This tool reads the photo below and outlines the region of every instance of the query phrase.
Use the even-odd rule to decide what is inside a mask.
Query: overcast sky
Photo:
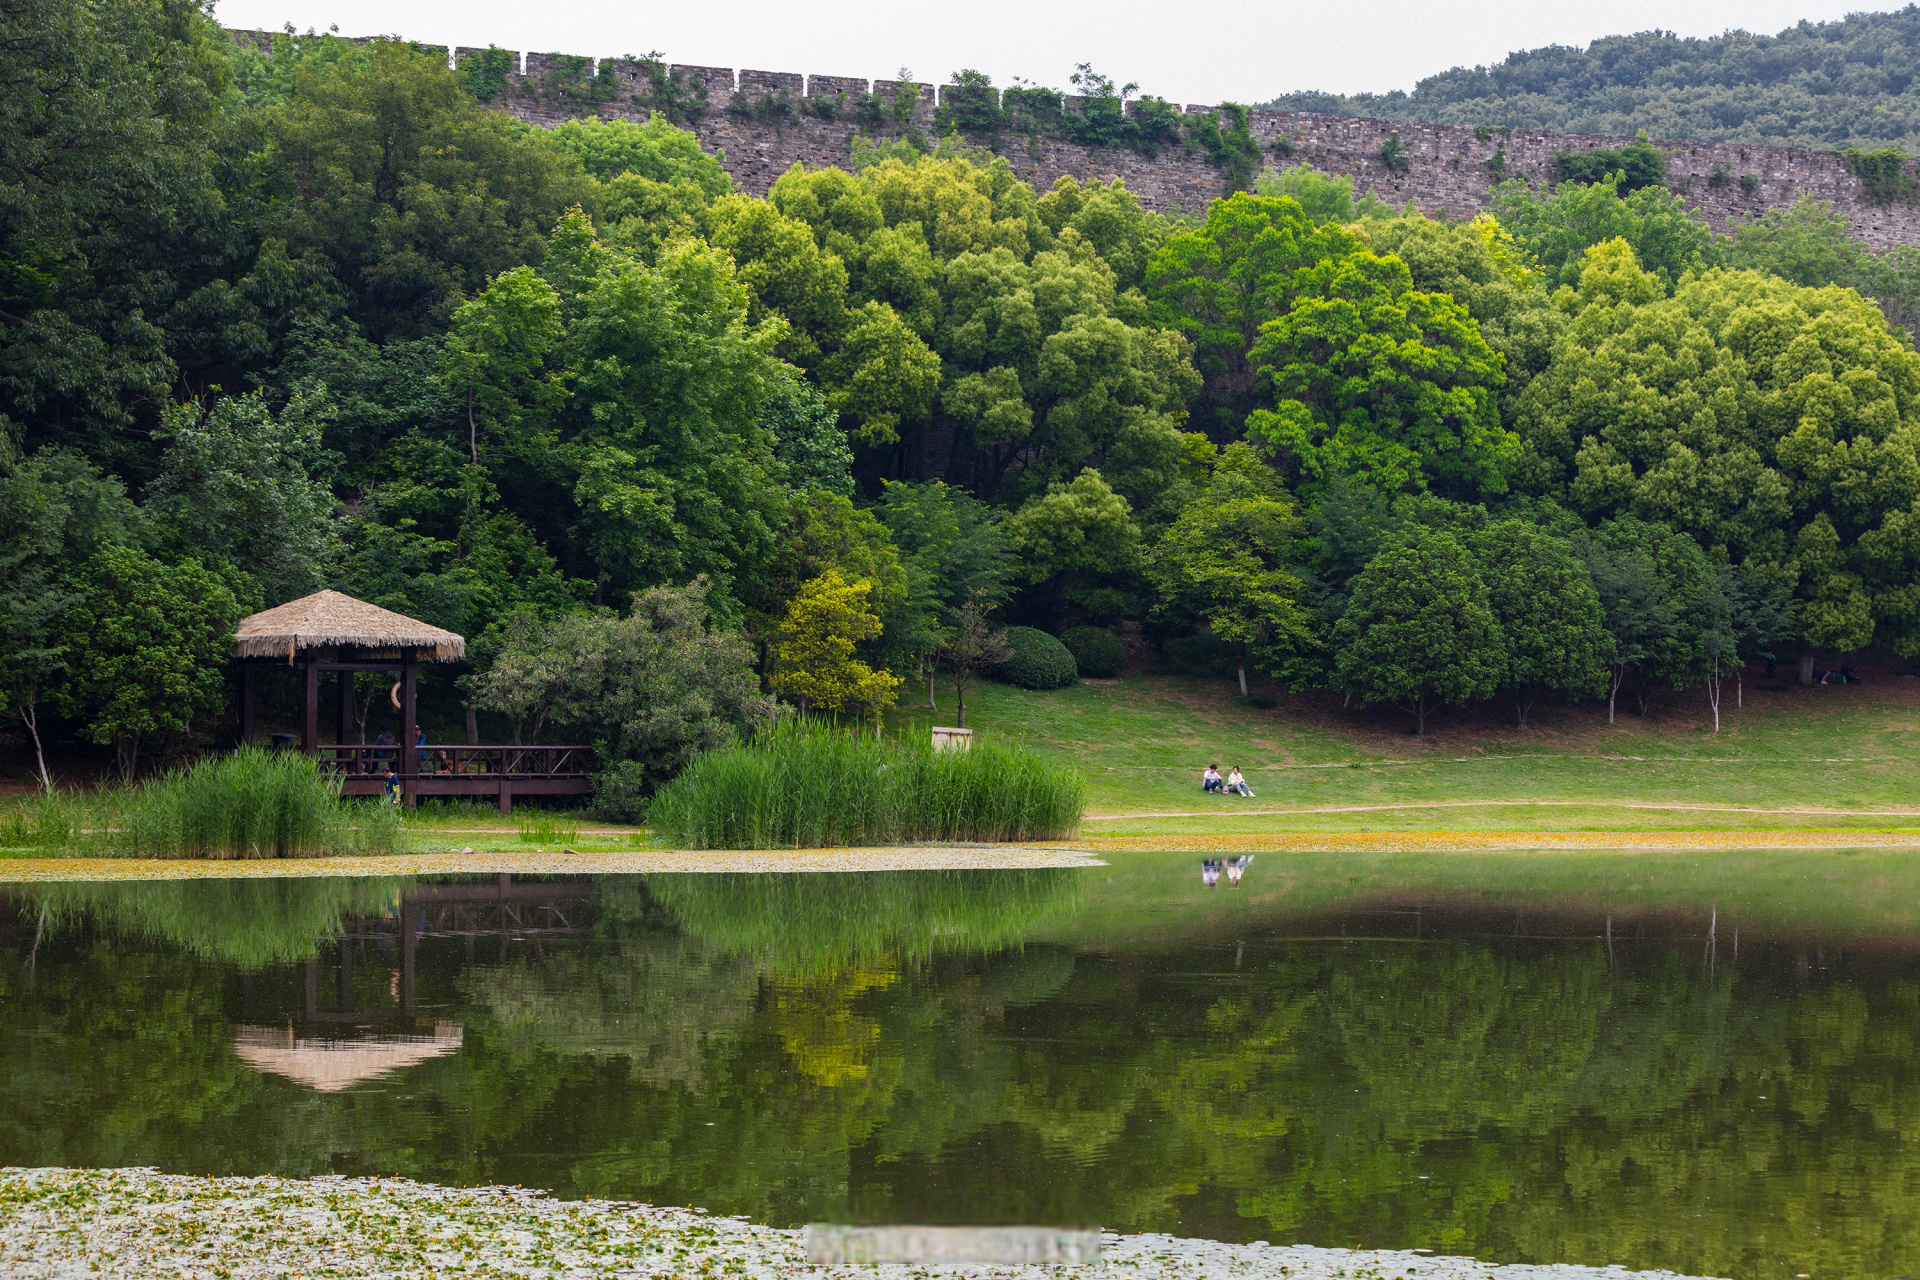
[[[1217,0],[1204,4],[1106,0],[971,0],[904,4],[894,0],[748,0],[627,6],[484,0],[219,0],[218,16],[228,27],[337,29],[343,35],[397,34],[426,42],[606,56],[662,51],[671,62],[889,79],[904,66],[919,79],[943,82],[960,67],[987,71],[1002,86],[1016,76],[1062,88],[1078,62],[1177,102],[1260,101],[1295,89],[1346,92],[1410,89],[1420,77],[1455,66],[1495,63],[1512,51],[1555,43],[1584,45],[1598,37],[1658,28],[1701,37],[1733,28],[1772,34],[1802,19],[1834,20],[1850,9],[1836,0],[1625,0],[1605,5],[1540,3],[1533,0]]]

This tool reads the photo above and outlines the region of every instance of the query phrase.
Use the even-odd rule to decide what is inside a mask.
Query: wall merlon
[[[772,94],[783,90],[796,99],[804,96],[805,77],[800,73],[779,72],[742,69],[738,74],[738,88],[741,93],[755,95]]]
[[[829,97],[841,92],[847,93],[850,98],[864,97],[872,91],[870,79],[822,75],[810,75],[805,78],[808,97]]]

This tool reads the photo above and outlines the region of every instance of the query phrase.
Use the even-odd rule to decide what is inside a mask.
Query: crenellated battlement
[[[506,51],[506,87],[492,102],[517,117],[546,127],[588,116],[642,120],[659,111],[692,130],[709,151],[719,151],[740,189],[760,195],[793,163],[821,166],[845,163],[855,134],[884,137],[910,127],[930,135],[941,103],[961,93],[999,103],[1001,91],[833,75],[662,63],[633,58]],[[1248,111],[1249,132],[1272,164],[1304,162],[1355,179],[1356,189],[1436,215],[1465,216],[1483,210],[1497,181],[1516,176],[1538,186],[1554,181],[1557,152],[1621,147],[1633,137],[1438,124],[1259,109]],[[1831,202],[1854,219],[1856,236],[1876,248],[1920,242],[1920,207],[1913,203],[1875,204],[1837,153],[1806,148],[1654,139],[1668,154],[1669,182],[1719,230],[1805,197]],[[1002,134],[991,146],[1023,178],[1046,190],[1060,177],[1123,180],[1148,208],[1198,212],[1226,190],[1222,176],[1204,154],[1174,146],[1151,158],[1125,149],[1083,146],[1046,132]],[[489,52],[484,48],[419,45],[461,67]],[[234,31],[236,41],[271,50],[273,33]],[[1217,113],[1219,106],[1189,104],[1175,109],[1186,115]],[[1082,111],[1085,99],[1065,95],[1061,110]]]

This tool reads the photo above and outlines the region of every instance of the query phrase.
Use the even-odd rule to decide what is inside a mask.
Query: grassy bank
[[[1694,694],[1674,694],[1647,719],[1624,713],[1609,727],[1602,707],[1546,709],[1529,729],[1517,730],[1491,712],[1449,713],[1426,739],[1413,737],[1391,709],[1347,713],[1335,698],[1256,688],[1270,708],[1239,699],[1231,680],[1135,675],[1040,694],[987,683],[969,695],[969,719],[985,742],[1011,736],[1084,770],[1088,787],[1087,835],[1385,829],[1645,829],[1805,827],[1920,828],[1920,680],[1887,674],[1868,685],[1748,688],[1745,708],[1727,710],[1725,731],[1715,736]],[[1197,778],[1208,762],[1242,767],[1256,795],[1252,798],[1203,796]],[[951,717],[922,707],[897,711],[889,725],[916,736]]]

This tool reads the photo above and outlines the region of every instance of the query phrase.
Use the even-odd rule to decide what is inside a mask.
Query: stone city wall
[[[896,93],[914,95],[911,124],[932,135],[942,90],[932,84],[509,51],[507,87],[494,103],[526,121],[549,126],[585,116],[643,120],[667,101],[688,105],[676,113],[708,150],[721,153],[738,187],[759,196],[796,161],[815,166],[845,164],[855,133],[875,134],[857,116],[869,95],[885,109],[881,139],[897,128]],[[1250,110],[1250,132],[1273,164],[1310,163],[1323,171],[1352,177],[1358,190],[1435,215],[1468,216],[1484,208],[1499,176],[1524,178],[1537,188],[1555,181],[1555,152],[1621,147],[1633,137],[1381,120],[1288,111]],[[1668,155],[1669,182],[1719,230],[1805,197],[1828,201],[1853,219],[1856,237],[1874,247],[1920,243],[1920,204],[1873,204],[1837,153],[1803,148],[1653,139]],[[1021,177],[1043,190],[1065,174],[1082,180],[1119,178],[1150,210],[1198,212],[1226,191],[1222,176],[1205,155],[1170,146],[1153,159],[1125,149],[1087,147],[1046,135],[1002,134],[994,147]],[[271,33],[234,32],[236,39],[270,48]],[[462,46],[451,53],[457,66],[487,51]],[[1389,166],[1381,151],[1395,137],[1405,151]],[[1214,106],[1187,105],[1186,113],[1214,112]],[[1081,99],[1067,97],[1066,111],[1077,110]]]

